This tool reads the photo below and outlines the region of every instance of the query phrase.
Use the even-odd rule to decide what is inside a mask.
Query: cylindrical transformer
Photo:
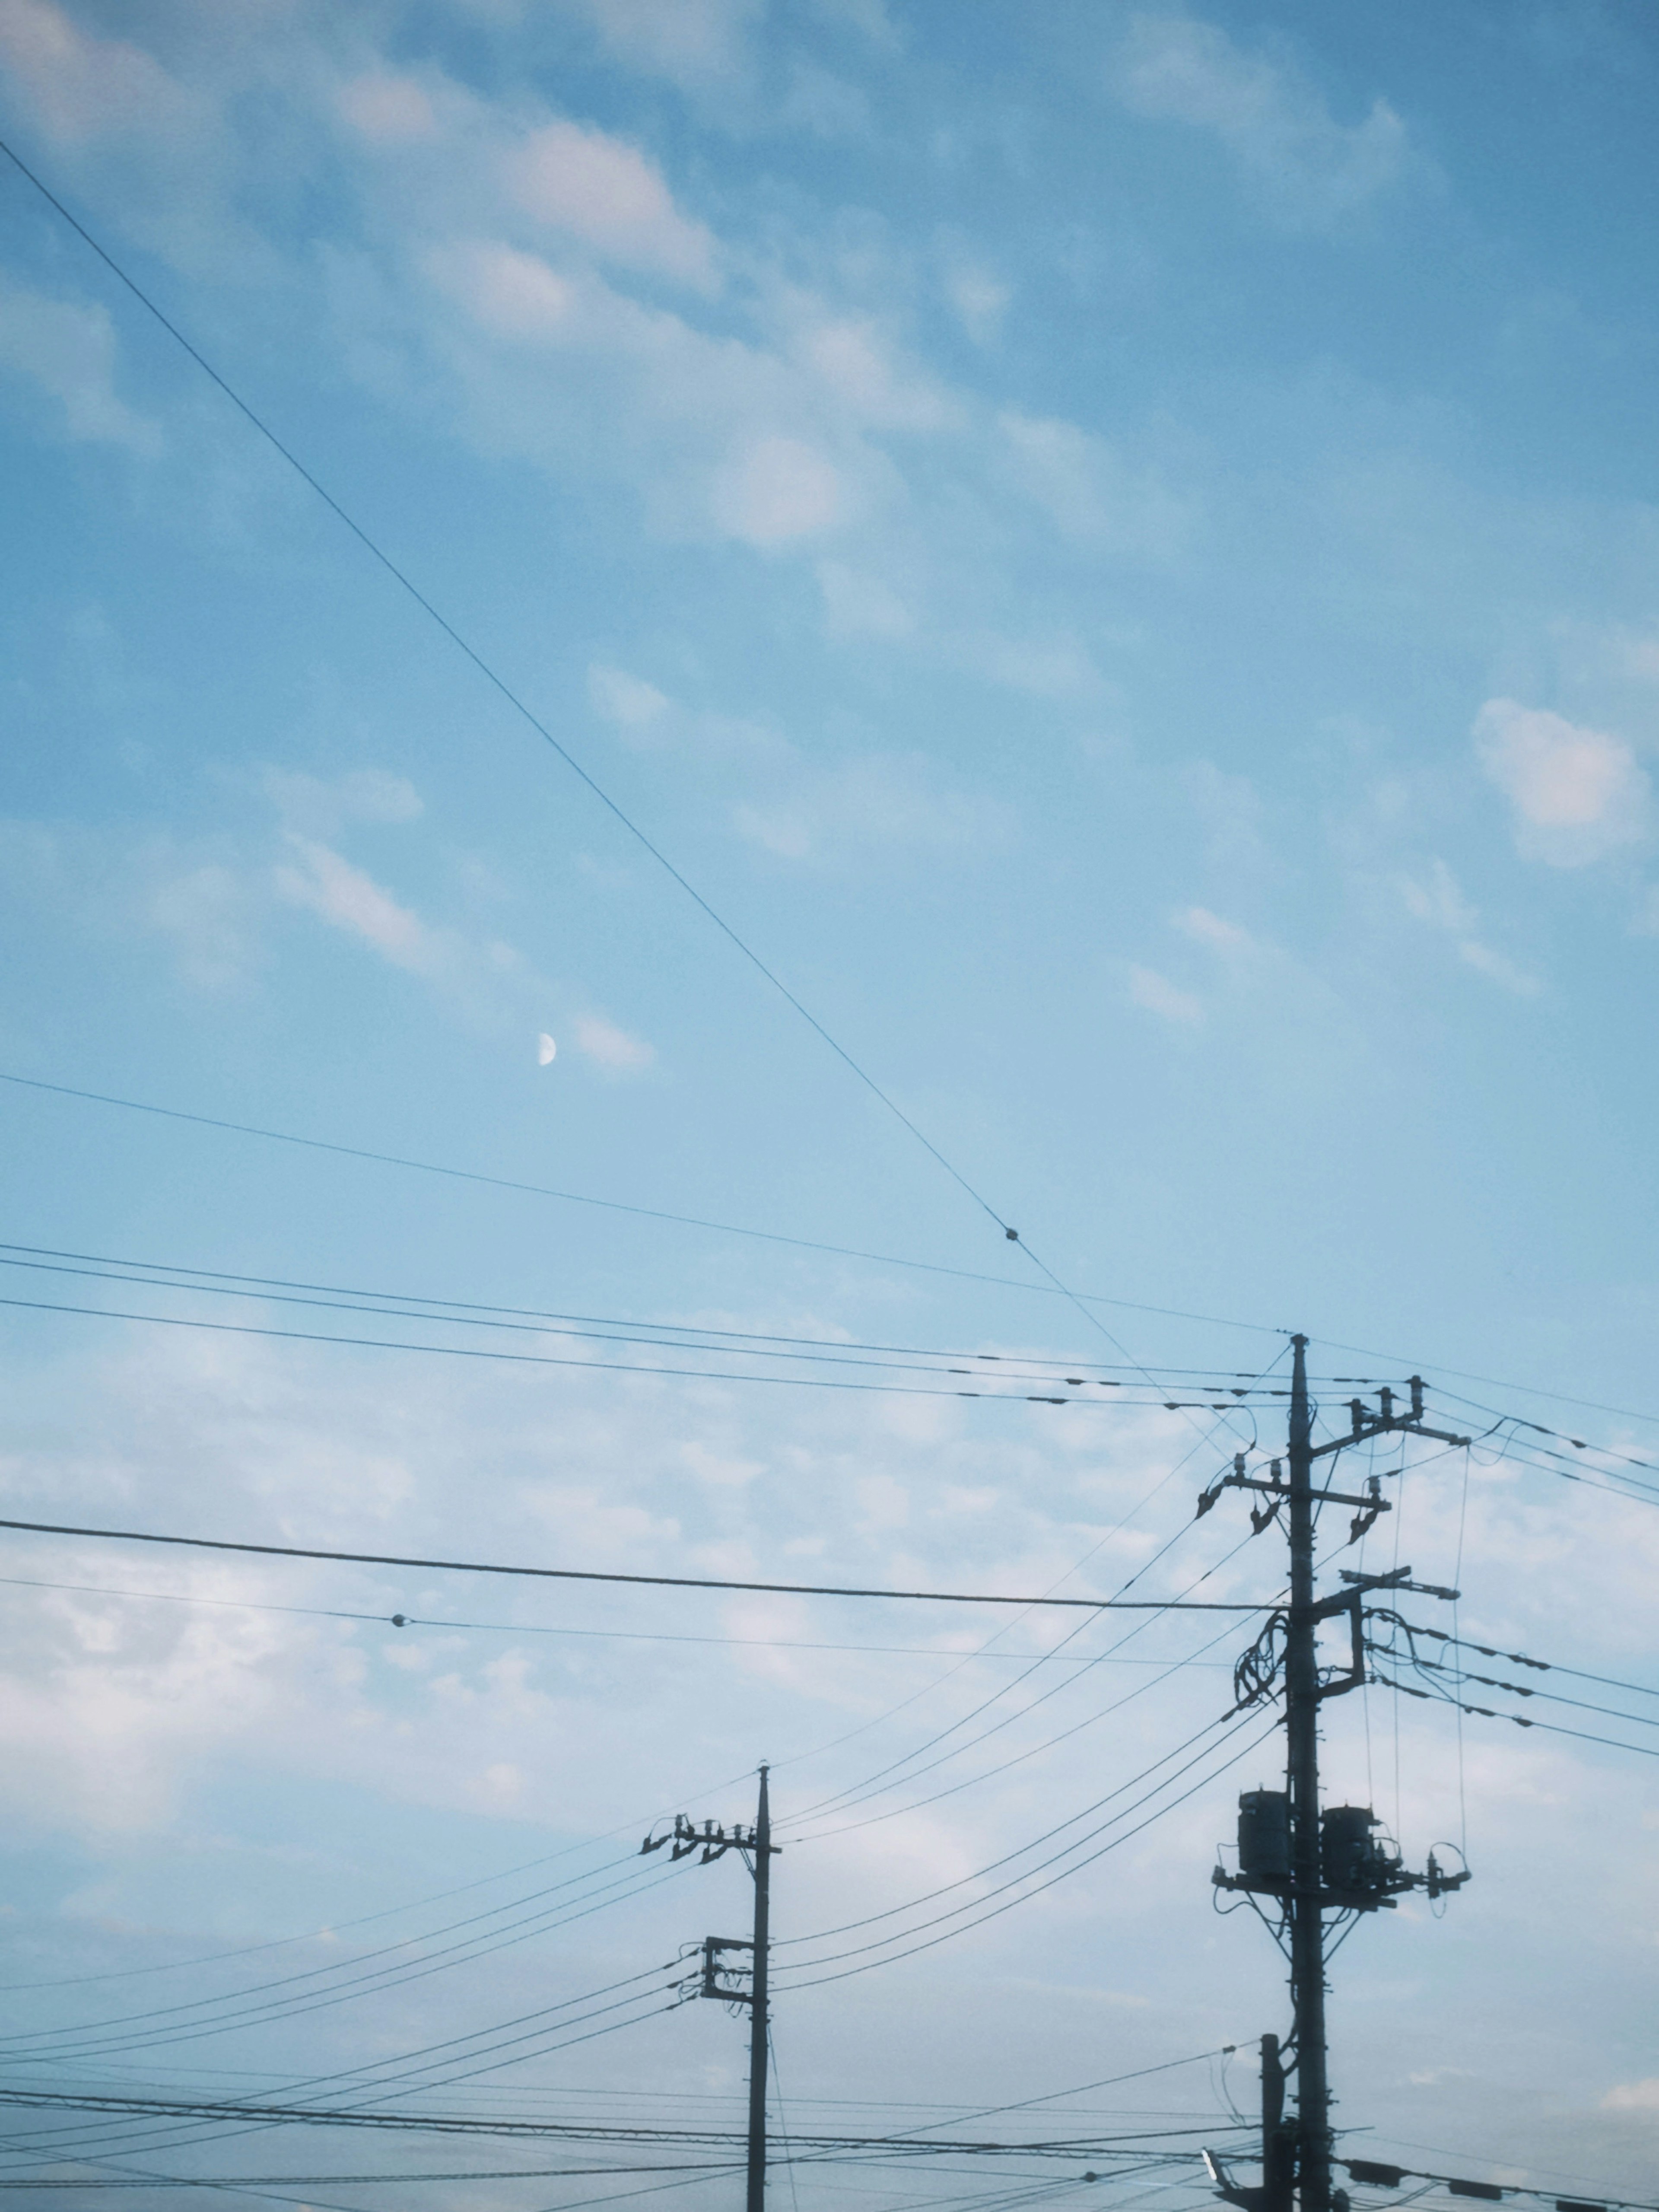
[[[1370,1832],[1378,1825],[1372,1809],[1350,1806],[1326,1807],[1321,1816],[1322,1870],[1326,1885],[1331,1889],[1351,1893],[1364,1892],[1378,1887],[1389,1863],[1388,1852]]]
[[[1256,1790],[1240,1795],[1237,1833],[1240,1873],[1246,1880],[1276,1881],[1287,1879],[1291,1872],[1288,1795],[1282,1791]]]

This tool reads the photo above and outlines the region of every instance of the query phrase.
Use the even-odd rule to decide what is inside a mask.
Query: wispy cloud
[[[1387,100],[1378,95],[1359,121],[1339,122],[1320,89],[1293,62],[1246,50],[1218,26],[1187,15],[1145,14],[1133,21],[1116,53],[1110,80],[1119,99],[1139,114],[1210,132],[1231,153],[1257,205],[1285,228],[1324,227],[1401,181],[1413,158],[1405,124]]]
[[[1205,1011],[1201,1001],[1195,996],[1182,990],[1158,971],[1140,964],[1132,964],[1128,970],[1128,989],[1132,1003],[1176,1025],[1193,1026],[1203,1022]]]
[[[55,297],[0,277],[0,366],[25,379],[53,401],[63,431],[75,441],[114,444],[146,457],[159,452],[161,441],[158,427],[128,405],[116,392],[117,343],[110,316],[103,306]]]
[[[645,679],[620,668],[593,662],[587,671],[588,699],[595,713],[627,735],[635,735],[659,723],[670,713],[672,702],[665,693]]]
[[[440,963],[439,941],[411,910],[402,906],[367,873],[325,845],[292,833],[288,840],[294,860],[277,866],[274,880],[282,896],[370,946],[393,964],[418,974],[431,975]]]
[[[1241,925],[1228,921],[1200,905],[1181,909],[1174,917],[1174,926],[1185,936],[1220,953],[1240,956],[1255,950],[1255,941],[1250,933]]]
[[[1170,492],[1152,469],[1131,467],[1105,441],[1065,420],[1030,416],[1008,409],[997,416],[1000,473],[1019,494],[1034,503],[1065,536],[1082,544],[1138,560],[1165,561],[1178,550],[1189,529],[1188,507]]]
[[[653,1048],[600,1016],[587,1013],[576,1018],[574,1027],[577,1048],[598,1066],[611,1073],[636,1073],[651,1065],[656,1057]]]
[[[506,156],[504,165],[510,195],[538,224],[580,241],[603,257],[665,275],[707,290],[715,283],[714,240],[707,228],[682,214],[659,169],[634,146],[593,128],[560,119],[544,125]]]
[[[1442,859],[1435,859],[1425,876],[1401,878],[1398,887],[1404,905],[1415,918],[1454,939],[1460,960],[1471,969],[1518,996],[1535,996],[1541,988],[1540,981],[1476,935],[1479,911],[1465,899],[1451,872]]]
[[[981,845],[1002,835],[1007,817],[1000,803],[943,785],[927,757],[920,754],[866,754],[820,769],[795,760],[795,774],[774,798],[739,802],[732,816],[739,835],[779,858],[795,860],[857,860],[860,855],[905,848],[945,852]]]

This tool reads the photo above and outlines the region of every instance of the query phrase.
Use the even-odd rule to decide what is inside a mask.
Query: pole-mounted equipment
[[[700,1827],[678,1814],[672,1828],[659,1837],[647,1833],[641,1844],[642,1855],[670,1846],[673,1861],[700,1852],[700,1864],[709,1864],[735,1850],[749,1869],[755,1886],[752,1935],[749,1940],[708,1936],[688,1955],[697,1961],[696,1972],[680,1986],[683,1996],[714,1998],[749,2009],[750,2019],[746,2212],[764,2212],[767,2154],[766,2105],[769,2039],[769,1861],[782,1848],[771,1843],[767,1765],[760,1765],[757,1820],[749,1830],[735,1824],[730,1830],[706,1820]],[[750,1953],[748,1968],[722,1964],[725,1953]],[[741,1986],[746,1972],[749,1987]]]
[[[1421,1888],[1434,1900],[1467,1882],[1468,1869],[1446,1870],[1431,1853],[1424,1872],[1408,1871],[1371,1808],[1319,1803],[1318,1723],[1323,1702],[1366,1684],[1365,1599],[1371,1591],[1407,1589],[1450,1601],[1457,1592],[1411,1581],[1409,1566],[1381,1576],[1342,1571],[1343,1590],[1318,1596],[1313,1540],[1322,1506],[1352,1508],[1348,1541],[1358,1541],[1391,1506],[1375,1473],[1358,1494],[1315,1484],[1315,1462],[1389,1434],[1424,1437],[1461,1447],[1470,1440],[1425,1425],[1422,1378],[1409,1379],[1409,1411],[1385,1388],[1375,1411],[1358,1398],[1349,1401],[1350,1432],[1316,1444],[1306,1369],[1307,1339],[1295,1335],[1287,1449],[1263,1476],[1248,1472],[1245,1453],[1199,1497],[1200,1517],[1231,1487],[1254,1492],[1265,1501],[1250,1510],[1255,1534],[1276,1521],[1286,1530],[1291,1556],[1290,1605],[1274,1612],[1234,1670],[1238,1709],[1283,1695],[1286,1744],[1285,1790],[1247,1791],[1239,1799],[1237,1872],[1218,1866],[1212,1879],[1218,1891],[1243,1892],[1270,1925],[1290,1960],[1293,2021],[1286,2069],[1276,2036],[1262,2039],[1262,2184],[1238,2185],[1218,2158],[1208,2161],[1221,2198],[1253,2212],[1346,2212],[1346,2193],[1332,2189],[1333,2149],[1325,2015],[1326,1916],[1394,1909],[1399,1895]],[[1320,1629],[1346,1619],[1350,1638],[1340,1665],[1322,1662]],[[1295,2078],[1295,2119],[1284,2118],[1285,2072]]]

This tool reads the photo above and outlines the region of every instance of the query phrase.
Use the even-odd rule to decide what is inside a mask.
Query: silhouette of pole
[[[1294,1357],[1288,1441],[1291,1589],[1285,1670],[1288,1790],[1291,1832],[1291,1987],[1296,2040],[1297,2173],[1301,2212],[1331,2212],[1331,2154],[1326,2026],[1318,1765],[1319,1685],[1315,1592],[1311,1418],[1306,1375],[1306,1337],[1292,1338]]]
[[[768,1990],[770,1838],[767,1765],[759,1769],[759,1792],[754,1843],[754,1910],[751,1995],[751,2039],[749,2095],[746,2212],[764,2212],[767,2151],[766,2112],[768,2051]]]

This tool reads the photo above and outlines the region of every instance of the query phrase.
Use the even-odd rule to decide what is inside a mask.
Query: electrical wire
[[[1092,1327],[1121,1351],[1109,1330],[963,1173],[701,891],[507,681],[231,385],[97,238],[7,143],[0,139],[0,148],[21,173],[135,300],[177,343],[258,435],[322,501],[385,574],[408,596],[513,711],[555,754],[618,824],[669,877],[747,963],[779,994],[854,1077],[913,1138],[973,1203]]]
[[[1043,1296],[1062,1296],[1046,1283],[966,1269],[655,1209],[236,1121],[79,1088],[0,1070],[0,1081],[22,1088],[404,1170],[715,1232]],[[1275,1336],[1284,1334],[1267,1326],[1092,1293],[1080,1293],[1087,1301],[1140,1313]]]
[[[421,1571],[480,1573],[535,1579],[570,1580],[622,1584],[896,1600],[910,1601],[1008,1605],[1020,1607],[1055,1607],[1099,1612],[1109,1610],[1254,1613],[1273,1610],[1273,1601],[1137,1601],[884,1589],[874,1587],[807,1584],[719,1577],[665,1576],[394,1555],[99,1528],[0,1517],[0,1528],[100,1540],[147,1543],[233,1553],[410,1568]]]
[[[224,1275],[217,1271],[188,1270],[157,1263],[64,1253],[47,1257],[17,1256],[44,1249],[0,1244],[0,1266],[185,1294],[222,1297],[530,1335],[793,1364],[858,1367],[883,1373],[964,1376],[995,1367],[984,1379],[999,1382],[1029,1381],[1122,1392],[1126,1386],[1115,1377],[1050,1373],[1058,1365],[1098,1367],[1103,1364],[1048,1355],[986,1353],[860,1343],[846,1340],[789,1337],[656,1322],[639,1322],[604,1316],[565,1315],[342,1286],[284,1283],[282,1279]],[[1206,1392],[1212,1412],[1224,1412],[1249,1398],[1249,1391],[1228,1380],[1205,1382],[1216,1370],[1144,1370],[1156,1395],[1150,1401],[1119,1397],[1114,1403],[1180,1406],[1160,1395],[1175,1385],[1155,1378],[1173,1376]]]
[[[1050,1405],[1086,1405],[1097,1408],[1121,1402],[1042,1394],[942,1389],[924,1385],[677,1366],[514,1352],[499,1348],[414,1342],[162,1315],[124,1309],[89,1308],[57,1301],[0,1296],[0,1308],[128,1322],[183,1330],[264,1340],[413,1353],[428,1356],[544,1368],[605,1371],[655,1377],[760,1384],[766,1387],[799,1388],[865,1395],[898,1395]],[[1237,1408],[1201,1401],[1153,1401],[1169,1411],[1211,1410],[1229,1413]]]
[[[792,1842],[818,1842],[913,1812],[1000,1775],[1109,1717],[1194,1662],[1231,1631],[1231,1624],[1194,1653],[1166,1663],[1164,1671],[1117,1700],[1089,1714],[1055,1735],[1024,1748],[995,1765],[929,1796],[856,1820],[812,1832],[788,1832]],[[1029,1704],[925,1766],[912,1771],[882,1789],[845,1792],[840,1801],[825,1801],[836,1812],[847,1810],[890,1790],[908,1784],[982,1743],[1005,1728],[1024,1719],[1062,1691],[1074,1686],[1079,1677],[1055,1685]],[[1143,1621],[1093,1663],[1101,1663],[1115,1657],[1124,1645],[1152,1623]]]
[[[318,1983],[325,1975],[343,1977],[327,1993],[327,2002],[372,1985],[374,1990],[424,1977],[434,1959],[453,1965],[495,1953],[507,1936],[525,1940],[517,1931],[544,1932],[589,1916],[592,1911],[660,1886],[675,1870],[655,1869],[648,1878],[628,1874],[608,1886],[622,1896],[566,1901],[581,1908],[567,1912],[563,1905],[545,1908],[438,1953],[422,1952],[404,1969],[378,1969],[368,1974],[354,1972],[371,1960],[411,1949],[414,1945],[515,1910],[520,1900],[437,1930],[330,1965],[252,1984],[216,1996],[145,2009],[100,2021],[23,2032],[0,2038],[0,2061],[39,2054],[57,2060],[120,2048],[131,2042],[146,2047],[173,2039],[167,2033],[152,2028],[133,2038],[117,2035],[116,2031],[162,2020],[198,2024],[212,2010],[221,2014],[204,2032],[213,2033],[247,2018],[289,2017],[289,1999],[279,1998],[268,2007],[246,2008],[246,1999],[275,1991],[291,1990],[294,2011],[311,2011],[319,1991],[295,1985]],[[582,1993],[567,2002],[574,2004],[668,1969],[654,1967],[623,1983]],[[76,2044],[75,2038],[94,2038],[94,2041]]]
[[[187,1111],[0,1070],[0,1080],[18,1087],[377,1164],[739,1237],[1046,1296],[1077,1296],[1087,1302],[1125,1310],[1278,1337],[1285,1332],[1261,1323],[1089,1292],[1067,1293],[1028,1279],[988,1273],[649,1208]],[[1659,1426],[1659,1414],[1560,1391],[1461,1370],[1436,1362],[1437,1374]],[[1328,1346],[1401,1369],[1422,1364],[1405,1355],[1328,1338]],[[1334,1377],[1336,1382],[1362,1382],[1367,1378]]]
[[[1085,1567],[1145,1509],[1190,1461],[1196,1452],[1209,1439],[1200,1438],[1199,1443],[1189,1448],[1116,1523],[1115,1527],[1105,1532],[1063,1576],[1049,1586],[1048,1595]],[[966,1725],[1000,1700],[1015,1692],[1044,1661],[1040,1659],[1011,1683],[1004,1685],[994,1698],[988,1699],[950,1728],[931,1738],[903,1758],[877,1771],[876,1776],[866,1778],[866,1783],[880,1780],[883,1777],[896,1772],[900,1767],[908,1765],[960,1727]],[[1114,1595],[1115,1601],[1126,1600],[1127,1591],[1158,1564],[1182,1537],[1189,1533],[1194,1524],[1189,1522],[1175,1534],[1119,1586]],[[796,1818],[802,1820],[846,1802],[852,1795],[866,1789],[864,1784],[852,1785],[851,1789],[838,1791],[805,1808]],[[1207,1570],[1182,1592],[1167,1609],[1174,1609],[1220,1565],[1226,1564],[1225,1559]],[[1285,1354],[1282,1347],[1261,1375],[1270,1374]],[[902,1701],[882,1718],[890,1717],[906,1705],[915,1702],[913,1698]],[[1078,1630],[1063,1638],[1058,1650],[1063,1651],[1066,1645],[1074,1641]],[[938,1686],[962,1670],[958,1665],[949,1670]],[[1116,1651],[1133,1638],[1125,1638],[1111,1649]],[[1225,1556],[1230,1559],[1239,1547],[1235,1547],[1235,1553]],[[863,1731],[854,1729],[854,1735]],[[1211,1437],[1215,1433],[1212,1425]],[[1259,1382],[1262,1376],[1254,1378]],[[988,1649],[988,1644],[980,1648]]]
[[[822,1942],[909,1913],[937,1899],[981,1882],[988,1875],[1025,1857],[1121,1796],[1231,1721],[1237,1721],[1237,1715],[1229,1712],[1206,1723],[1182,1742],[1091,1804],[1037,1836],[976,1870],[906,1901],[903,1905],[802,1936],[785,1939],[774,1947],[779,1951]],[[1156,1784],[1145,1796],[1067,1844],[1047,1859],[1006,1881],[990,1892],[974,1898],[953,1911],[968,1911],[988,1901],[988,1898],[1004,1894],[1026,1880],[1070,1856],[1154,1796],[1171,1781],[1181,1778],[1209,1753],[1201,1750],[1174,1775]],[[785,1960],[780,1971],[786,1973],[804,1969],[880,1946],[887,1942],[903,1940],[915,1929],[902,1929],[892,1937],[878,1939],[874,1944],[855,1947],[854,1951],[831,1954],[823,1960]],[[920,1925],[937,1924],[932,1921]]]
[[[1148,1815],[1145,1820],[1102,1846],[1089,1857],[1051,1876],[1048,1881],[1000,1905],[962,1926],[884,1957],[835,1972],[788,1984],[790,1989],[799,1990],[837,1981],[900,1961],[950,1942],[1048,1889],[1130,1840],[1245,1758],[1273,1733],[1272,1726],[1176,1798]],[[819,1962],[803,1961],[803,1967]]]
[[[1217,1389],[1236,1383],[1257,1384],[1279,1360],[1261,1372],[1194,1368],[1069,1358],[1057,1352],[1007,1354],[721,1328],[708,1324],[648,1321],[533,1308],[431,1294],[403,1292],[220,1270],[68,1249],[0,1242],[0,1254],[15,1255],[0,1264],[42,1267],[46,1272],[75,1273],[101,1269],[138,1271],[106,1278],[185,1291],[264,1297],[283,1291],[372,1302],[368,1310],[416,1308],[415,1318],[483,1317],[481,1325],[520,1322],[556,1323],[559,1334],[588,1329],[654,1331],[658,1334],[618,1340],[656,1344],[659,1336],[718,1340],[724,1346],[757,1345],[803,1352],[863,1352],[939,1362],[967,1360],[1002,1365],[1023,1359],[1041,1361],[1047,1369],[1071,1364],[1212,1381]],[[1336,1381],[1370,1382],[1374,1378],[1343,1377]],[[1233,1389],[1230,1395],[1243,1399],[1249,1389]]]
[[[1040,1661],[1086,1669],[1097,1665],[1158,1666],[1164,1662],[1154,1658],[1119,1659],[1112,1653],[1069,1656],[1062,1651],[998,1650],[988,1644],[957,1654],[938,1646],[892,1646],[766,1637],[735,1638],[542,1624],[496,1622],[288,1605],[250,1599],[215,1597],[191,1592],[161,1592],[0,1576],[0,1586],[234,1610],[336,1620],[409,1629],[430,1629],[442,1632],[562,1637],[612,1641],[859,1655],[996,1660],[1012,1663]],[[9,1989],[46,1985],[13,1984]],[[159,1968],[140,1968],[131,1972],[163,1971]]]
[[[1659,1747],[1630,1743],[1522,1715],[1512,1714],[1465,1703],[1462,1709],[1467,1713],[1484,1717],[1507,1720],[1523,1729],[1534,1729],[1659,1759]],[[1450,1694],[1419,1689],[1378,1676],[1378,1681],[1405,1694],[1449,1704],[1457,1702]]]

